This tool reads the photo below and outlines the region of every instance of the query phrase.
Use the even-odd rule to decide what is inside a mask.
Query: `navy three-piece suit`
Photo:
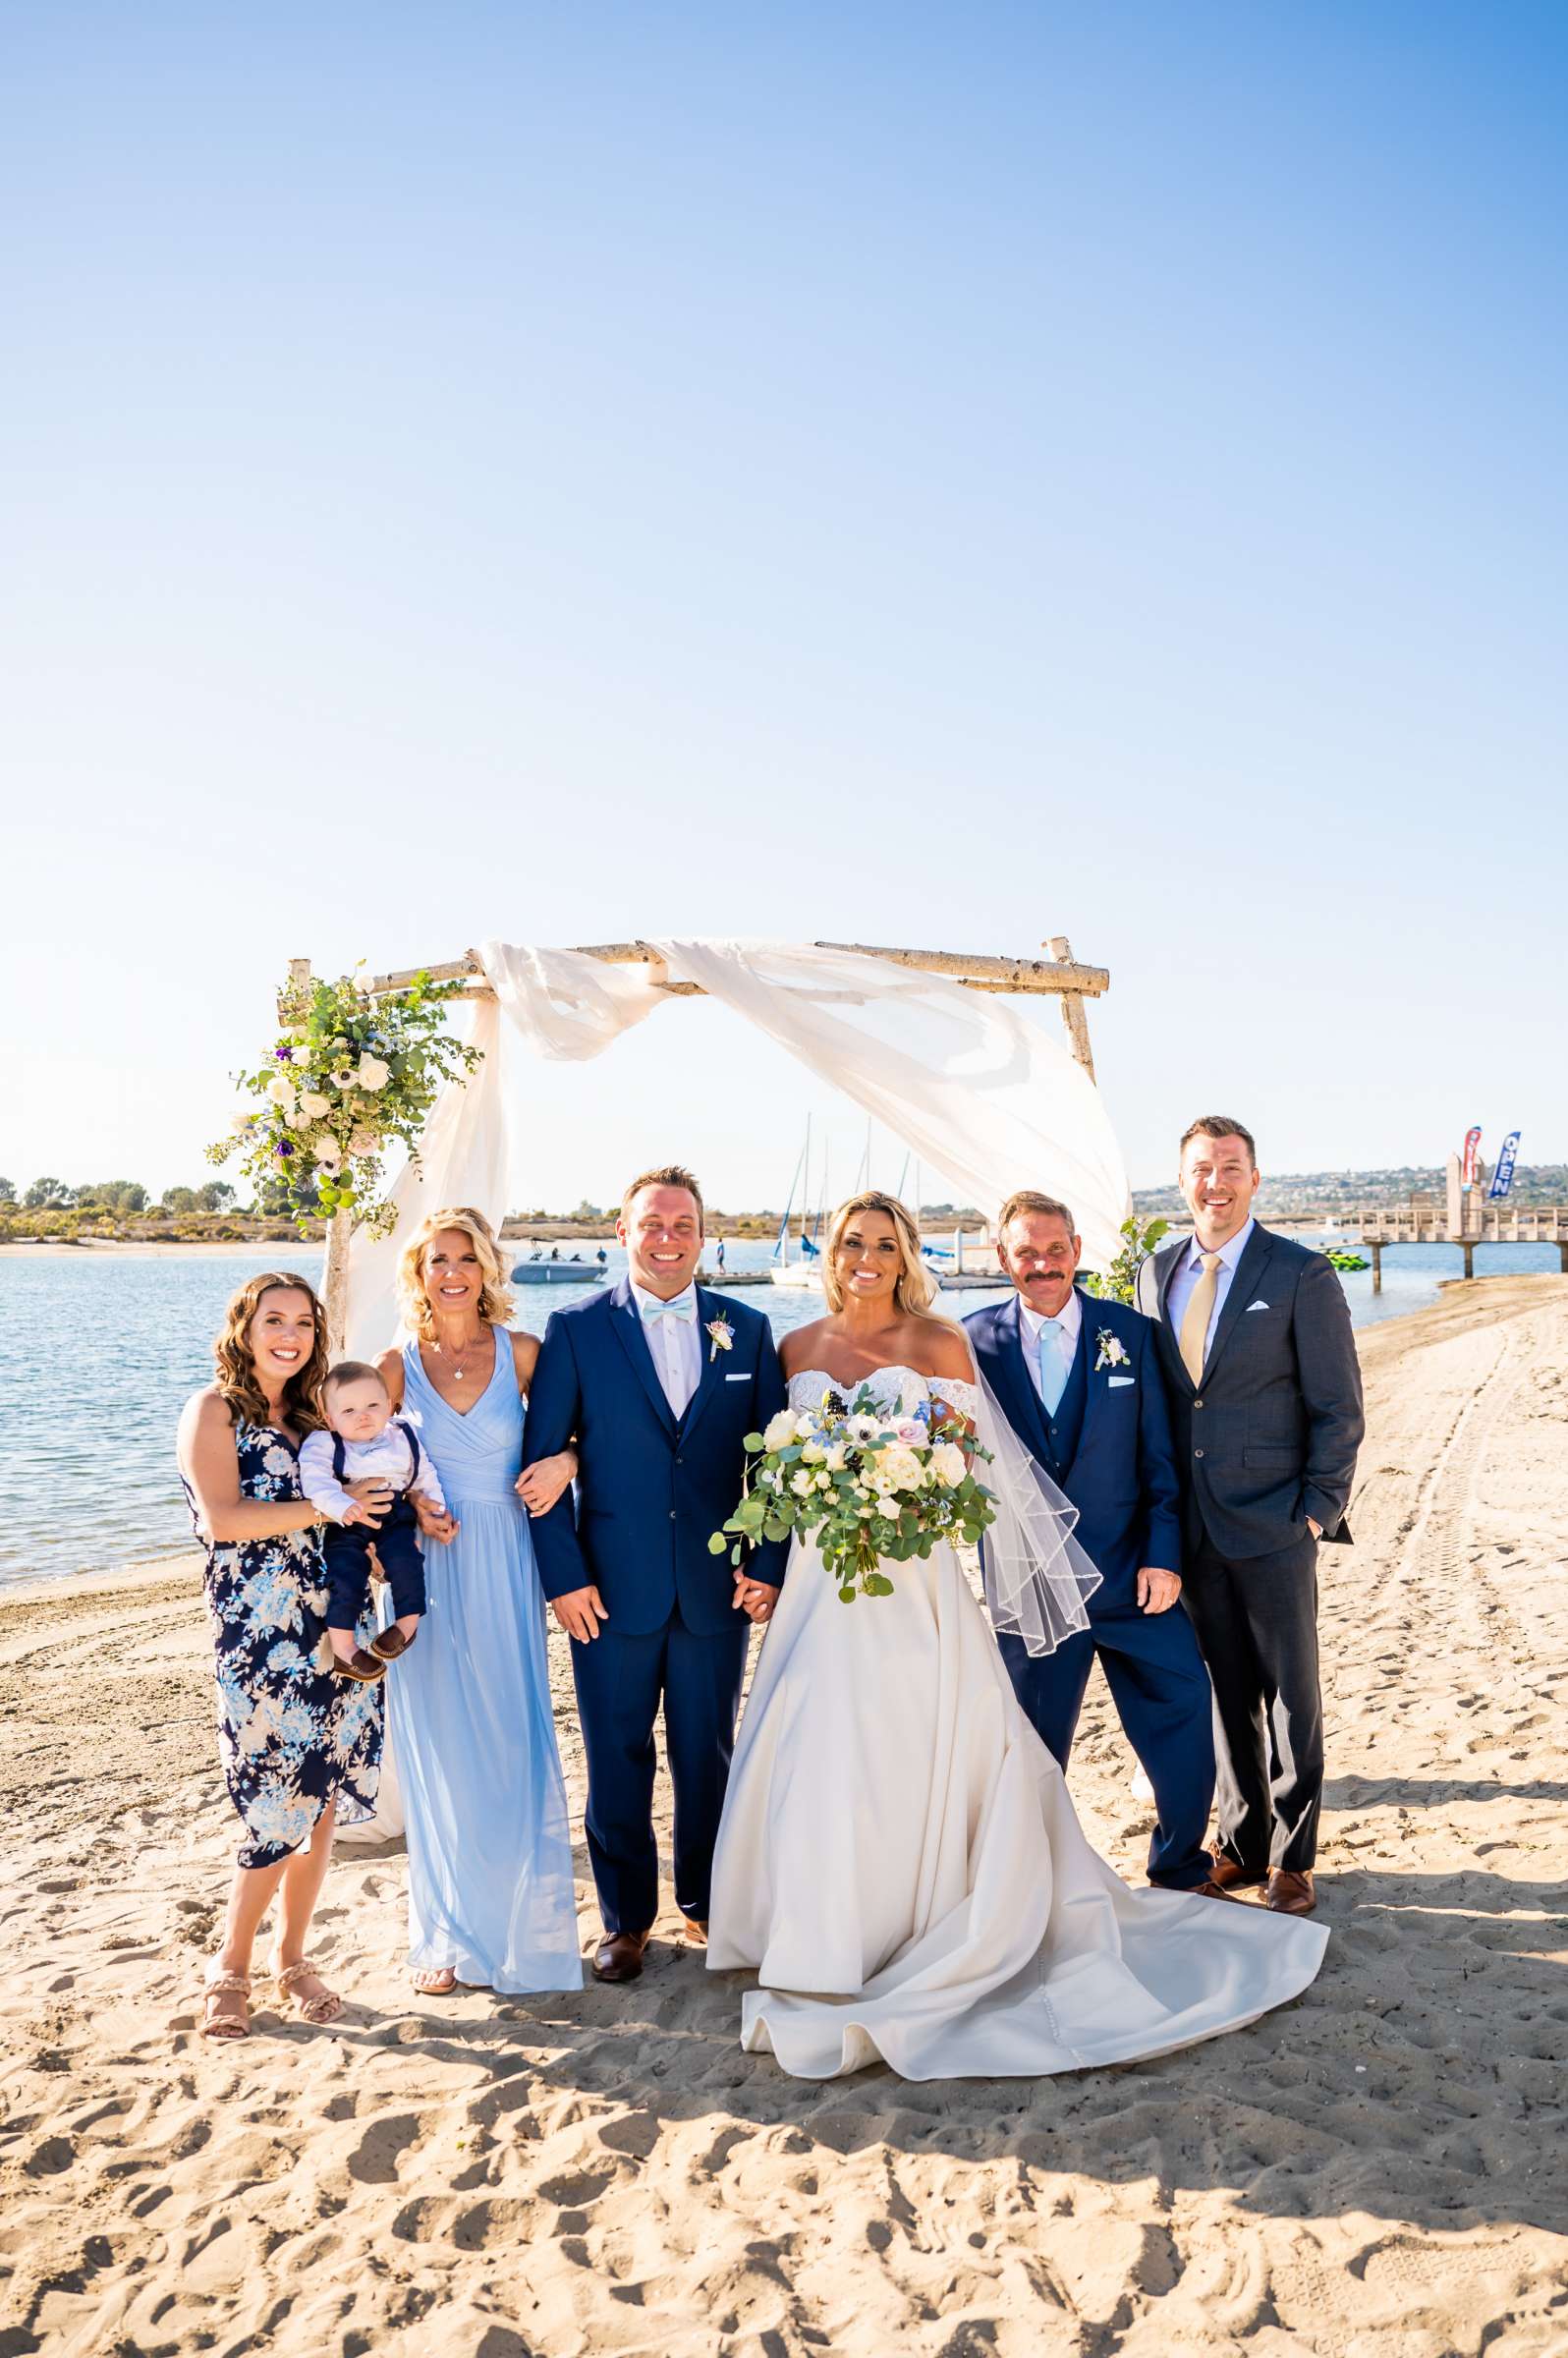
[[[708,1544],[740,1500],[745,1470],[744,1438],[786,1404],[786,1389],[768,1322],[761,1313],[698,1287],[700,1382],[679,1421],[669,1406],[629,1283],[550,1316],[530,1392],[525,1464],[574,1445],[580,1460],[579,1484],[532,1526],[544,1597],[552,1600],[591,1584],[603,1599],[608,1619],[595,1639],[571,1645],[588,1767],[587,1837],[605,1932],[644,1934],[658,1913],[658,1860],[651,1819],[655,1722],[661,1699],[674,1799],[674,1872],[677,1902],[687,1917],[706,1921],[713,1851],[730,1765],[751,1623],[735,1606],[734,1570]],[[786,1548],[763,1544],[747,1568],[759,1583],[781,1584]],[[706,1329],[719,1319],[731,1329],[730,1348],[717,1346]]]
[[[998,1638],[1020,1703],[1064,1771],[1094,1658],[1100,1659],[1124,1728],[1154,1788],[1158,1820],[1148,1859],[1150,1881],[1172,1888],[1193,1888],[1212,1873],[1205,1840],[1215,1776],[1210,1687],[1191,1623],[1179,1603],[1160,1614],[1146,1614],[1136,1600],[1140,1568],[1181,1569],[1180,1485],[1153,1326],[1135,1310],[1078,1291],[1081,1323],[1075,1355],[1057,1408],[1048,1416],[1032,1374],[1017,1294],[965,1319],[980,1366],[1018,1436],[1081,1512],[1074,1534],[1103,1578],[1088,1604],[1090,1626],[1044,1656],[1031,1656],[1016,1636]],[[1120,1342],[1126,1357],[1116,1364],[1097,1365],[1101,1330]]]

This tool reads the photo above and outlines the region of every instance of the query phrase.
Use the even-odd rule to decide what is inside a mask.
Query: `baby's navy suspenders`
[[[417,1481],[421,1463],[420,1445],[414,1430],[402,1417],[394,1416],[389,1422],[388,1430],[395,1426],[402,1432],[410,1446],[412,1461],[409,1488]],[[342,1435],[333,1433],[333,1479],[340,1487],[344,1484],[347,1445]]]

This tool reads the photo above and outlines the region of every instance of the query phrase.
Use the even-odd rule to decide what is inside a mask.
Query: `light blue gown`
[[[433,1461],[459,1533],[450,1544],[425,1544],[426,1609],[414,1648],[391,1668],[385,1683],[406,1816],[412,1965],[416,1971],[451,1969],[460,1981],[509,1993],[580,1990],[582,1986],[569,1825],[549,1692],[544,1612],[529,1519],[513,1488],[521,1468],[524,1417],[509,1335],[498,1327],[491,1378],[471,1410],[458,1414],[431,1386],[413,1341],[404,1348],[405,1405],[419,1414],[420,1439]]]

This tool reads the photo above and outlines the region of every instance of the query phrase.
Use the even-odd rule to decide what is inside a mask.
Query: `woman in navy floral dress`
[[[330,1858],[334,1824],[371,1814],[382,1747],[379,1688],[337,1677],[316,1664],[327,1603],[317,1528],[322,1518],[301,1490],[296,1453],[305,1434],[321,1424],[316,1392],[326,1366],[325,1321],[311,1287],[292,1272],[265,1272],[251,1279],[232,1301],[215,1351],[217,1381],[187,1403],[179,1432],[179,1466],[198,1536],[207,1547],[206,1600],[215,1641],[219,1746],[226,1783],[245,1829],[230,1894],[223,1949],[207,1973],[204,2032],[226,2040],[248,2033],[252,1942],[275,1894],[281,1901],[272,1969],[281,1996],[313,2023],[329,2022],[341,2012],[341,1999],[320,1981],[305,1952],[306,1935]]]

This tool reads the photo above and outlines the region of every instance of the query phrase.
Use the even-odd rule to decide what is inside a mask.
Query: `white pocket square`
[[[731,1382],[750,1381],[751,1377],[750,1373],[726,1374],[724,1380]]]
[[[1265,1311],[1270,1307],[1265,1301],[1259,1299],[1248,1305],[1248,1312]]]
[[[1126,1387],[1135,1385],[1137,1379],[1129,1376],[1120,1376],[1112,1375],[1107,1377],[1107,1383],[1109,1388]]]

